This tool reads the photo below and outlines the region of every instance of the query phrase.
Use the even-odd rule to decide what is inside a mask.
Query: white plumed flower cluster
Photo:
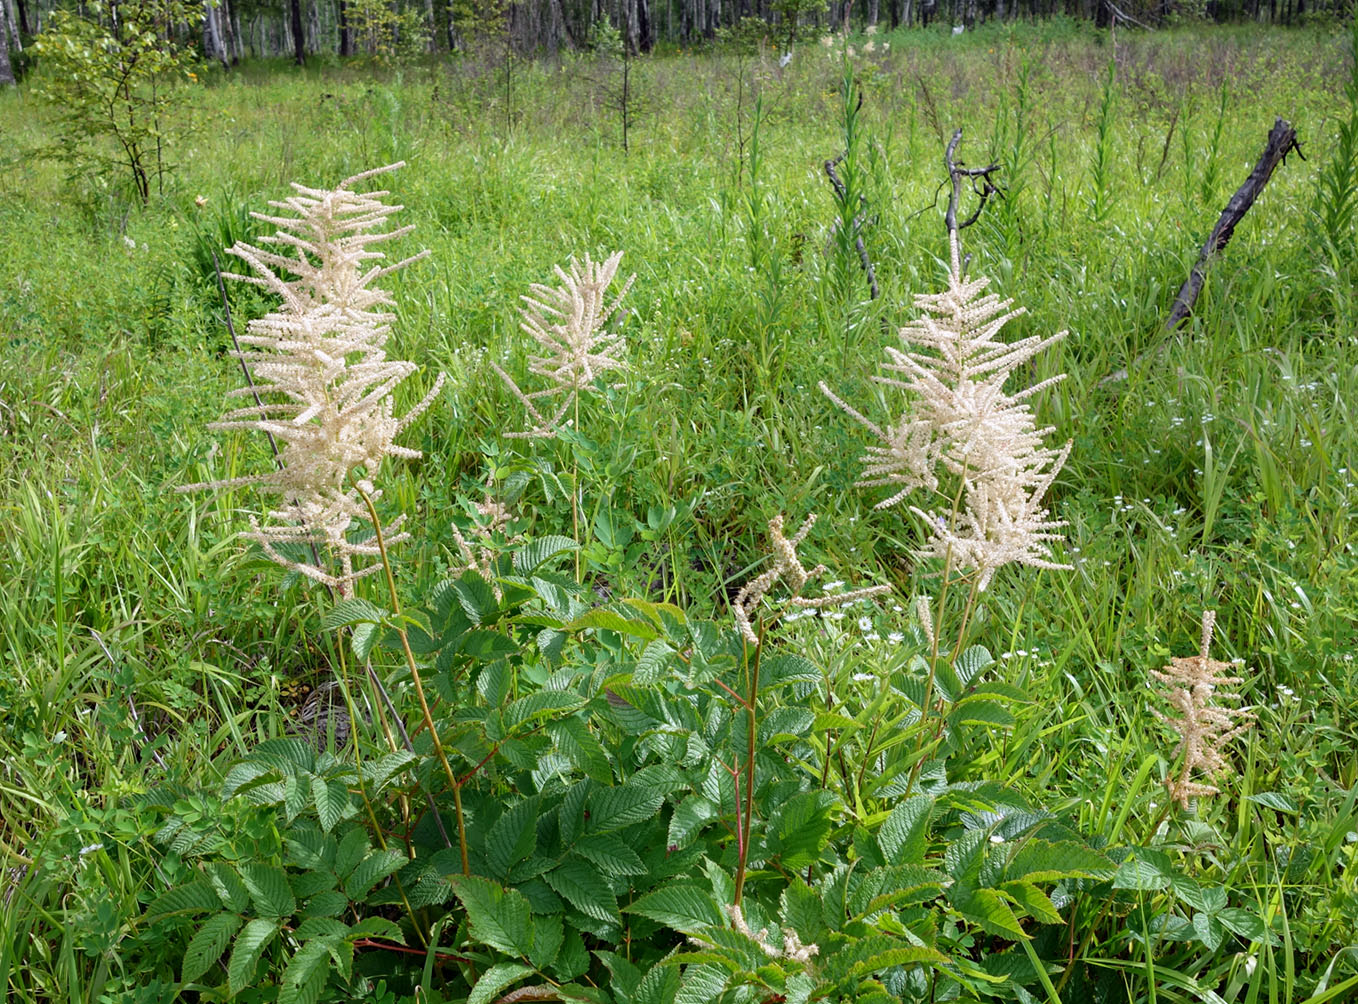
[[[249,323],[239,354],[254,384],[229,392],[229,398],[253,398],[252,404],[228,411],[211,429],[260,431],[271,437],[278,455],[274,471],[187,487],[220,489],[252,484],[281,498],[265,525],[253,520],[250,535],[274,561],[350,596],[355,580],[380,569],[376,539],[353,539],[371,516],[362,495],[378,496],[371,482],[386,457],[418,458],[421,453],[395,444],[395,437],[431,403],[445,379],[441,373],[425,399],[401,418],[394,414],[392,392],[418,367],[386,356],[394,300],[376,282],[428,252],[386,265],[377,264],[387,257],[372,246],[406,235],[413,227],[386,229],[389,217],[403,207],[384,204],[385,191],[355,192],[352,186],[404,165],[395,164],[349,177],[332,191],[294,185],[295,195],[270,206],[296,215],[251,214],[280,228],[276,234],[259,239],[274,251],[239,242],[228,251],[250,265],[256,275],[230,275],[281,297],[279,309]],[[316,564],[280,552],[280,545],[310,545]],[[403,516],[383,531],[389,544],[406,538],[399,529]]]
[[[524,391],[500,366],[491,363],[527,411],[531,425],[527,431],[506,433],[508,438],[550,438],[555,436],[564,417],[582,390],[610,371],[627,369],[627,362],[619,356],[625,346],[621,335],[604,330],[629,290],[636,276],[629,277],[610,304],[606,299],[607,290],[617,273],[623,253],[617,252],[599,264],[586,255],[583,265],[572,258],[568,272],[557,265],[555,271],[562,284],[559,288],[533,283],[530,295],[525,295],[521,326],[537,343],[546,354],[529,357],[529,372],[545,379],[548,385],[535,391]]]
[[[953,568],[971,570],[978,591],[986,588],[997,569],[1010,562],[1045,568],[1068,568],[1054,560],[1050,548],[1064,522],[1050,519],[1042,500],[1069,453],[1070,443],[1057,450],[1043,444],[1051,428],[1037,428],[1029,400],[1064,377],[1057,375],[1011,395],[1004,386],[1014,371],[1067,335],[1065,331],[1046,337],[1033,336],[1009,343],[997,340],[1003,326],[1024,311],[995,295],[983,293],[990,280],[965,276],[956,234],[952,234],[949,283],[946,291],[914,297],[921,316],[899,332],[906,348],[889,348],[879,383],[906,391],[910,399],[906,412],[891,426],[881,427],[841,400],[822,382],[821,389],[836,405],[879,437],[862,458],[864,470],[860,486],[888,486],[896,492],[876,506],[882,508],[900,503],[919,489],[930,491],[949,505],[943,512],[910,506],[931,528],[931,536],[918,555],[943,559],[946,573]]]

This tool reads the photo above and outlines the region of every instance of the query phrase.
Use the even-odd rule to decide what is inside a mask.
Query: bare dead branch
[[[861,211],[853,217],[851,226],[860,260],[861,267],[867,276],[870,287],[870,298],[874,300],[879,297],[879,288],[875,274],[875,269],[868,254],[862,235],[862,229],[865,222],[865,211]],[[844,159],[845,153],[824,162],[824,169],[842,205],[847,199],[847,189],[835,170],[836,166]],[[866,201],[860,193],[860,206]],[[860,92],[859,103],[861,107],[862,97]],[[842,221],[837,220],[835,225],[841,225]]]
[[[1236,227],[1267,184],[1277,166],[1284,163],[1287,155],[1294,150],[1304,160],[1294,128],[1279,116],[1270,131],[1264,151],[1248,177],[1230,199],[1211,232],[1174,302],[1164,326],[1166,330],[1174,330],[1189,316],[1204,285],[1207,267],[1213,256],[1228,244]]]
[[[951,191],[945,221],[950,236],[970,226],[978,220],[990,196],[1004,194],[993,182],[992,175],[1000,170],[1000,164],[994,164],[981,168],[969,168],[955,159],[956,151],[962,139],[963,130],[959,128],[954,133],[945,150],[945,167],[951,183]],[[973,213],[960,224],[957,219],[964,181],[968,184],[972,193],[979,197],[979,203]]]

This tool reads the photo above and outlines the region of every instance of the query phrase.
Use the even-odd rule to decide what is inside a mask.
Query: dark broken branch
[[[1230,240],[1237,225],[1251,207],[1270,179],[1277,166],[1285,162],[1285,157],[1294,150],[1304,161],[1294,128],[1282,118],[1277,118],[1268,138],[1265,149],[1249,176],[1228,202],[1211,232],[1174,302],[1165,325],[1166,330],[1174,330],[1190,315],[1204,284],[1207,266],[1214,255],[1225,247]]]
[[[859,211],[852,219],[851,228],[860,260],[861,267],[867,276],[870,287],[870,298],[874,300],[879,297],[879,289],[875,274],[875,270],[867,251],[862,235],[862,230],[865,220],[865,211]],[[840,205],[845,205],[848,200],[847,189],[834,168],[843,160],[845,155],[841,154],[835,158],[824,162],[824,169],[835,191]],[[859,200],[861,205],[866,201],[860,193]],[[836,225],[842,225],[843,220],[838,220]],[[860,93],[859,102],[861,107],[862,98]]]
[[[974,224],[979,218],[990,196],[1004,194],[993,182],[992,175],[1000,170],[1000,164],[994,164],[981,168],[969,168],[954,158],[964,132],[959,127],[954,133],[945,150],[945,165],[951,185],[949,201],[944,220],[950,237],[958,235],[960,231]],[[957,217],[961,201],[964,181],[968,184],[972,193],[980,198],[974,212],[959,224]]]

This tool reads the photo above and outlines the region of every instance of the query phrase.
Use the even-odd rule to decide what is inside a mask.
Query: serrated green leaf
[[[304,944],[290,960],[285,968],[278,995],[278,1004],[316,1004],[326,984],[328,977],[328,962],[330,955],[328,948],[323,941],[312,941]]]
[[[625,912],[637,914],[684,933],[693,933],[711,927],[723,927],[725,923],[721,910],[706,890],[691,883],[680,882],[659,888],[641,897],[626,908]]]
[[[499,610],[499,603],[491,586],[477,570],[473,569],[466,572],[452,584],[452,588],[460,607],[474,626],[492,621]]]
[[[529,541],[513,555],[513,567],[515,572],[521,575],[530,575],[552,558],[568,551],[577,550],[579,545],[571,538],[559,535],[549,535]]]
[[[512,865],[529,857],[536,848],[539,805],[537,798],[529,798],[518,802],[505,811],[491,826],[487,834],[485,845],[486,859],[494,878],[507,880]]]
[[[377,625],[368,623],[360,623],[353,628],[351,634],[351,648],[355,658],[359,664],[366,663],[377,644],[381,639],[382,632]]]
[[[668,674],[675,649],[664,640],[657,638],[647,643],[637,661],[632,677],[633,683],[639,686],[649,686],[661,682]]]
[[[341,938],[349,934],[349,926],[333,917],[316,916],[307,918],[292,932],[292,936],[298,940],[305,941],[323,937],[336,937]]]
[[[877,837],[879,847],[885,860],[892,864],[919,864],[923,862],[928,843],[928,828],[933,806],[933,797],[926,795],[915,795],[897,805],[882,824]]]
[[[1294,815],[1299,813],[1299,809],[1293,800],[1278,792],[1258,792],[1245,796],[1246,801],[1280,812]]]
[[[551,690],[541,690],[512,702],[504,711],[503,717],[506,730],[513,730],[542,718],[551,717],[570,711],[575,711],[585,703],[584,699],[572,692]]]
[[[546,729],[556,743],[558,748],[571,762],[575,767],[600,784],[609,785],[614,780],[611,764],[602,745],[584,720],[573,714],[548,723]]]
[[[1029,839],[1011,858],[1005,868],[1005,877],[1010,880],[1023,879],[1029,882],[1048,882],[1071,878],[1105,879],[1114,873],[1113,863],[1100,853],[1073,841],[1051,842],[1039,839]]]
[[[347,936],[352,940],[362,938],[378,938],[400,944],[406,944],[405,938],[399,926],[393,921],[384,917],[368,916],[350,929]]]
[[[317,893],[308,899],[301,913],[303,917],[318,916],[333,917],[343,912],[349,904],[349,899],[336,889],[331,888]]]
[[[369,849],[367,832],[356,825],[345,833],[338,846],[334,861],[335,872],[341,878],[346,878],[361,862]]]
[[[590,815],[588,826],[591,832],[604,832],[620,828],[652,818],[658,813],[664,801],[663,790],[626,783],[624,785],[608,788],[596,788],[590,797]]]
[[[796,682],[821,683],[824,679],[824,674],[820,668],[810,660],[802,656],[794,654],[781,654],[764,660],[761,666],[759,683],[761,691],[767,691]]]
[[[487,969],[478,980],[467,999],[466,1004],[487,1004],[498,996],[501,992],[515,983],[534,973],[533,968],[515,962],[500,962]]]
[[[1012,881],[1004,883],[999,887],[1000,891],[1010,896],[1035,919],[1044,924],[1060,924],[1062,919],[1057,909],[1048,896],[1033,883],[1026,881]]]
[[[759,723],[758,740],[761,745],[767,745],[783,741],[799,739],[810,731],[815,723],[816,715],[808,708],[787,706],[770,709]]]
[[[896,966],[911,966],[924,964],[941,967],[947,965],[950,960],[946,956],[934,949],[922,946],[905,946],[887,948],[855,963],[850,970],[850,975],[860,977]]]
[[[658,637],[658,630],[647,621],[629,618],[615,612],[601,608],[594,608],[571,621],[566,627],[566,631],[577,632],[589,629],[604,629],[646,640],[652,640]]]
[[[692,843],[705,824],[718,817],[720,813],[715,803],[701,795],[693,794],[683,800],[675,809],[670,820],[667,837],[667,846],[670,851],[680,850]]]
[[[240,865],[240,876],[249,893],[256,912],[263,918],[284,918],[292,915],[296,909],[296,901],[285,873],[281,868],[257,862],[247,862]]]
[[[489,662],[516,654],[519,650],[517,645],[509,638],[495,630],[480,628],[467,631],[461,642],[461,652],[471,658],[485,662]]]
[[[1004,728],[1012,727],[1015,723],[1015,717],[997,701],[968,697],[957,703],[954,710],[948,716],[952,723],[988,725]]]
[[[328,780],[318,775],[314,775],[311,780],[311,788],[312,802],[323,830],[328,833],[339,822],[352,813],[353,808],[348,788],[343,782],[333,779]]]
[[[680,984],[680,976],[678,967],[661,962],[654,965],[643,975],[632,997],[631,1004],[674,1004]]]
[[[419,760],[415,754],[405,750],[389,753],[374,761],[366,761],[362,764],[363,778],[371,786],[373,791],[380,791],[397,774]]]
[[[344,892],[352,901],[360,901],[377,882],[396,872],[406,863],[407,859],[404,855],[394,849],[375,851],[363,860],[346,879],[344,885]]]
[[[770,852],[779,858],[784,868],[793,871],[803,869],[817,860],[828,842],[833,823],[831,816],[834,798],[826,792],[817,790],[798,793],[773,810],[773,817],[769,820],[767,841]]]
[[[574,907],[586,915],[602,921],[616,921],[620,919],[616,897],[609,885],[595,868],[578,858],[568,858],[557,867],[543,876],[548,885]]]
[[[989,889],[965,889],[954,886],[950,899],[954,908],[966,918],[989,933],[1016,940],[1026,940],[1028,936],[1024,931],[1008,902],[996,891]]]
[[[583,837],[573,845],[572,851],[590,862],[603,873],[615,877],[643,875],[649,871],[635,851],[612,833],[595,833]]]
[[[729,981],[731,974],[724,968],[709,964],[699,964],[686,967],[681,978],[679,988],[675,998],[675,1004],[710,1004],[718,999]]]
[[[489,880],[475,876],[453,875],[448,881],[467,912],[473,938],[512,956],[529,956],[533,947],[533,935],[530,904],[518,890],[506,890]]]
[[[337,878],[331,870],[323,868],[315,871],[306,871],[292,874],[289,878],[289,882],[295,897],[300,900],[307,900],[322,892],[334,889],[337,884]]]
[[[535,914],[533,920],[533,945],[528,960],[540,970],[545,969],[556,962],[564,943],[564,930],[562,916],[558,914]]]
[[[1113,877],[1113,888],[1140,891],[1156,891],[1167,887],[1171,879],[1154,865],[1142,860],[1133,858],[1121,863]]]
[[[227,862],[214,860],[207,863],[205,869],[208,880],[219,899],[223,908],[234,913],[240,913],[244,910],[249,898],[248,891],[233,867]]]
[[[953,664],[953,668],[959,683],[964,687],[968,684],[987,668],[994,663],[993,655],[983,646],[977,645],[965,649]]]
[[[201,925],[189,943],[182,964],[181,980],[185,983],[195,982],[216,962],[220,959],[232,937],[242,924],[242,918],[234,913],[220,913],[206,919]]]
[[[328,631],[351,625],[363,623],[375,624],[383,622],[390,614],[365,599],[356,597],[338,601],[322,618],[322,629]]]
[[[228,983],[233,994],[238,994],[254,984],[258,963],[269,943],[275,936],[279,929],[277,921],[259,918],[248,921],[235,939],[228,965]]]

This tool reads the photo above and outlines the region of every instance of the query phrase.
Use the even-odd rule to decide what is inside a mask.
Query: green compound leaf
[[[454,892],[465,908],[471,924],[472,937],[511,956],[527,957],[533,948],[533,933],[530,904],[518,890],[505,890],[495,883],[481,877],[454,875],[449,880]]]
[[[345,881],[344,892],[351,900],[360,901],[376,883],[399,870],[408,861],[404,855],[393,849],[387,849],[374,852],[362,860]]]
[[[546,728],[557,744],[558,749],[570,760],[572,764],[590,778],[603,785],[612,785],[613,777],[611,763],[602,745],[584,720],[573,715],[548,723]]]
[[[703,796],[694,794],[684,799],[674,810],[669,825],[667,839],[667,849],[672,852],[681,850],[691,844],[705,824],[717,818],[720,814],[715,802]]]
[[[196,981],[216,962],[220,959],[232,937],[242,924],[242,918],[234,913],[219,913],[207,919],[192,938],[187,948],[182,965],[181,980],[185,983]]]
[[[328,780],[316,774],[311,781],[312,802],[323,830],[328,833],[339,822],[352,813],[353,807],[348,788],[343,782],[333,779]]]
[[[253,984],[258,963],[269,943],[277,935],[279,928],[278,922],[261,918],[249,920],[236,938],[228,964],[228,982],[232,994],[238,994]]]
[[[588,916],[604,921],[619,922],[620,918],[616,897],[608,883],[595,867],[580,858],[569,857],[554,870],[544,875],[546,883],[573,906]]]
[[[282,918],[290,916],[296,911],[296,901],[285,873],[281,868],[256,862],[248,862],[240,866],[241,878],[249,893],[255,909],[264,918]]]
[[[513,556],[513,568],[518,575],[528,575],[534,572],[553,557],[568,551],[577,550],[579,545],[569,537],[558,535],[549,535],[531,541],[518,550]]]
[[[328,631],[356,624],[379,624],[390,614],[363,598],[349,598],[338,602],[322,618],[322,629]]]
[[[207,880],[196,880],[170,890],[155,900],[148,909],[146,919],[152,921],[179,914],[200,913],[219,910],[225,905],[213,887]]]
[[[709,927],[725,927],[725,920],[720,909],[708,892],[699,886],[689,883],[677,883],[662,887],[641,897],[626,908],[626,912],[637,914],[684,933],[693,933]]]
[[[316,1004],[328,979],[330,950],[324,939],[318,939],[304,944],[292,958],[285,969],[278,997],[278,1004]]]
[[[655,685],[667,676],[675,649],[664,640],[658,638],[647,643],[640,656],[633,672],[633,683],[639,686]]]
[[[476,983],[467,999],[467,1004],[487,1004],[501,994],[504,989],[535,972],[531,967],[511,962],[502,962],[494,965],[484,973]]]

